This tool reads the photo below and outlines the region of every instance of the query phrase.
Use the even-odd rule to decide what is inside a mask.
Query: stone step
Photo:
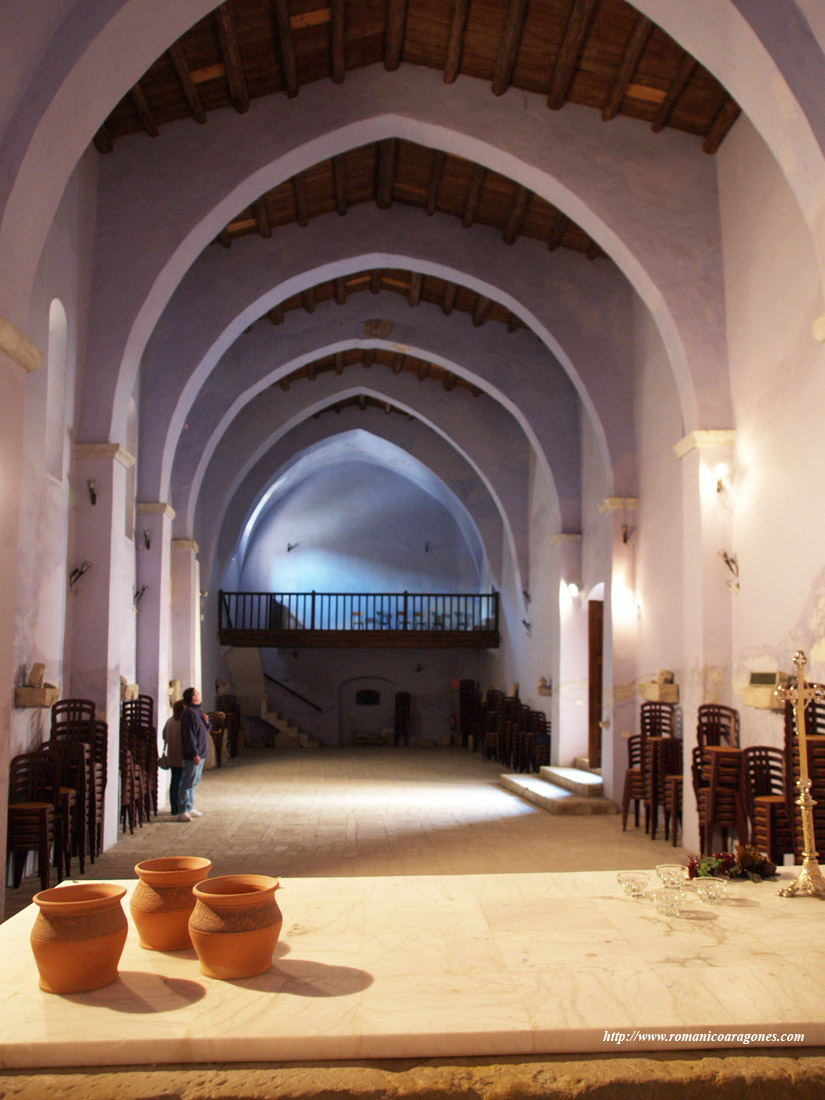
[[[535,775],[515,774],[502,774],[499,778],[499,785],[550,813],[575,815],[614,814],[618,812],[616,805],[610,800],[599,797],[582,797],[570,791],[555,785]]]
[[[540,776],[548,782],[583,797],[603,797],[603,785],[601,776],[592,772],[576,768],[552,766],[542,766],[540,770]]]

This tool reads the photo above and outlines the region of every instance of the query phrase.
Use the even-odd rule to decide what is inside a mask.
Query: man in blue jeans
[[[194,790],[200,780],[208,749],[208,738],[209,720],[200,710],[201,698],[196,688],[188,687],[183,694],[185,708],[181,717],[181,745],[183,761],[183,770],[178,797],[178,803],[182,810],[178,815],[178,821],[191,821],[193,817],[202,817],[202,812],[194,808]]]

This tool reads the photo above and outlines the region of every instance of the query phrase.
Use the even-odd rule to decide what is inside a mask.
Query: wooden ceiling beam
[[[283,378],[279,381],[279,385],[281,389],[285,392],[289,390],[290,386],[290,379],[288,376]]]
[[[452,282],[446,282],[444,297],[442,305],[442,312],[446,315],[450,315],[454,307],[458,288],[456,283]]]
[[[153,137],[157,137],[159,132],[158,127],[144,93],[139,82],[130,89],[129,95],[140,119],[142,126],[149,135]]]
[[[637,18],[625,48],[620,65],[615,77],[602,113],[603,120],[608,121],[615,117],[625,96],[653,28],[653,24],[649,18],[640,14]]]
[[[503,239],[506,244],[512,245],[519,233],[531,198],[531,192],[523,186],[519,186],[514,201],[503,230]]]
[[[309,219],[308,202],[306,179],[304,172],[299,172],[292,179],[297,222],[302,227],[307,227]]]
[[[179,42],[174,42],[167,51],[179,82],[190,112],[195,120],[202,125],[206,123],[206,114],[196,85],[192,79],[191,73],[182,48]]]
[[[375,361],[375,348],[368,348],[363,350],[363,364],[366,369],[371,369]]]
[[[317,360],[308,364],[307,369],[307,376],[310,381],[315,382],[317,375],[318,365]]]
[[[408,297],[409,306],[415,307],[419,305],[420,299],[423,276],[420,272],[413,272],[411,275]]]
[[[284,312],[282,304],[278,304],[270,309],[268,316],[272,325],[276,326],[282,324],[284,319]]]
[[[310,314],[314,312],[316,304],[314,288],[308,288],[301,292],[301,297],[302,305],[305,311]]]
[[[386,9],[385,39],[384,48],[384,61],[386,70],[391,71],[397,70],[400,64],[403,49],[407,4],[407,0],[387,0]]]
[[[520,327],[520,322],[518,317],[514,314],[510,312],[508,319],[507,329],[509,334],[515,331]]]
[[[382,272],[381,269],[374,269],[370,271],[370,292],[375,295],[379,294],[381,287]]]
[[[336,209],[338,214],[342,216],[346,214],[348,209],[346,163],[343,155],[337,155],[332,158],[333,177]]]
[[[219,236],[220,241],[223,247],[227,249],[231,247],[232,241],[232,237],[228,230],[225,227],[221,232]]]
[[[346,65],[346,0],[331,0],[330,41],[332,80],[338,85],[344,81]]]
[[[403,369],[405,357],[404,354],[399,352],[395,354],[392,366],[393,374],[397,375],[401,373]]]
[[[491,300],[483,295],[479,295],[474,307],[472,317],[474,326],[479,327],[484,324],[489,314],[492,304]]]
[[[252,209],[258,233],[263,237],[269,239],[272,234],[272,228],[265,199],[261,197],[252,204]]]
[[[441,150],[434,150],[427,195],[426,211],[428,215],[433,215],[437,207],[437,202],[439,189],[443,175],[446,162],[446,153]]]
[[[347,298],[347,290],[344,278],[339,277],[334,279],[334,294],[337,305],[345,305]]]
[[[231,0],[225,0],[216,10],[219,39],[231,101],[238,113],[245,113],[249,107],[249,95],[238,43]]]
[[[296,57],[294,47],[287,0],[274,0],[278,42],[285,92],[290,99],[298,95],[299,87]]]
[[[527,13],[527,0],[509,0],[504,29],[500,40],[492,86],[493,93],[498,96],[502,95],[510,85],[514,71]]]
[[[335,374],[340,376],[343,372],[344,365],[343,354],[341,351],[335,353],[334,362],[334,368]]]
[[[591,240],[587,252],[587,257],[590,262],[602,255],[602,251],[599,245],[596,241]]]
[[[547,242],[549,251],[555,251],[560,245],[565,234],[571,223],[571,218],[557,211]]]
[[[702,148],[705,153],[712,155],[716,153],[723,139],[741,112],[739,105],[730,96],[726,94],[722,105],[704,139]]]
[[[443,382],[444,388],[446,392],[451,392],[455,387],[457,380],[455,374],[447,370]]]
[[[397,157],[397,139],[389,138],[378,142],[377,157],[376,202],[379,208],[386,209],[390,207],[392,200],[392,193]]]
[[[425,381],[428,376],[430,367],[428,362],[422,360],[417,372],[417,378],[419,382]]]
[[[689,82],[697,65],[696,61],[691,55],[684,53],[680,61],[675,75],[669,86],[665,97],[652,123],[652,130],[659,133],[667,124],[676,103]]]
[[[474,164],[468,193],[462,218],[462,227],[467,228],[472,226],[480,200],[486,176],[486,168],[479,164]]]
[[[359,394],[357,400],[358,405],[361,411],[366,411],[368,404],[368,399],[367,395],[363,394]]]
[[[557,58],[547,102],[552,109],[560,109],[565,103],[567,95],[591,20],[599,0],[574,0],[563,40]]]
[[[470,4],[470,0],[454,0],[445,61],[444,82],[449,84],[454,82],[460,70],[463,49],[464,37]]]

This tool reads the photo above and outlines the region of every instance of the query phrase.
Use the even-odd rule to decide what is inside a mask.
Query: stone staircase
[[[546,766],[541,768],[538,776],[531,774],[502,774],[498,780],[501,786],[537,806],[551,813],[576,815],[613,814],[619,812],[616,803],[604,797],[601,776],[596,772],[579,768]]]
[[[264,699],[261,701],[260,718],[276,729],[272,747],[281,748],[317,748],[319,743],[311,737],[289,719],[278,712],[269,710],[268,700]]]

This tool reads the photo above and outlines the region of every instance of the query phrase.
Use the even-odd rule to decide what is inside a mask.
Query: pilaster
[[[691,433],[673,447],[682,464],[684,550],[684,656],[680,696],[683,719],[685,794],[683,801],[683,845],[698,849],[699,833],[695,800],[691,797],[689,780],[693,748],[696,744],[696,720],[698,705],[708,702],[730,703],[731,689],[732,605],[738,588],[738,575],[724,562],[723,553],[735,562],[736,555],[733,543],[733,489],[735,432],[731,430],[704,430]]]
[[[170,592],[171,570],[171,526],[175,513],[166,502],[138,502],[135,538],[136,564],[135,611],[137,619],[137,672],[142,694],[150,695],[155,701],[157,726],[160,731],[168,715],[168,685],[170,677]]]
[[[70,591],[66,630],[71,639],[71,654],[65,666],[71,670],[70,695],[91,699],[108,725],[108,772],[104,824],[104,845],[110,845],[117,840],[119,817],[119,798],[117,778],[119,771],[120,674],[131,676],[134,662],[134,621],[131,613],[134,572],[133,543],[126,535],[127,481],[127,471],[134,463],[134,457],[117,443],[88,443],[75,446],[73,477],[73,551],[69,559]]]
[[[638,499],[634,497],[609,497],[600,502],[599,511],[609,522],[612,567],[608,582],[605,586],[604,611],[604,645],[605,651],[603,668],[605,689],[610,691],[609,700],[605,699],[602,741],[602,773],[605,793],[618,802],[621,797],[627,749],[622,733],[635,731],[637,721],[638,703],[636,693],[636,683],[638,672],[638,636],[641,608],[636,589],[636,538]]]
[[[180,680],[183,690],[188,686],[198,686],[202,692],[201,681],[200,580],[198,555],[198,545],[193,539],[173,539],[171,545],[171,675]]]

